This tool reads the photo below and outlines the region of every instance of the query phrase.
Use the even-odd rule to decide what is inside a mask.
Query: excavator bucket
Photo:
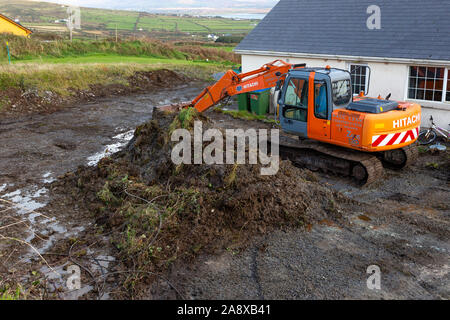
[[[156,107],[158,110],[168,112],[177,112],[184,108],[188,108],[191,104],[191,102],[182,102],[180,103],[167,105],[161,106]]]

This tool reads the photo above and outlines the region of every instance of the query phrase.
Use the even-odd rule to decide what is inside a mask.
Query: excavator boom
[[[194,107],[197,111],[202,112],[215,105],[227,97],[233,96],[237,94],[270,88],[275,86],[277,81],[291,69],[294,68],[304,67],[306,65],[295,65],[289,64],[281,60],[276,60],[267,64],[256,70],[246,73],[238,74],[231,70],[227,71],[223,77],[213,85],[206,88],[187,106]]]

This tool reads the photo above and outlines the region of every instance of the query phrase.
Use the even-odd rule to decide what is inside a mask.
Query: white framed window
[[[408,99],[429,101],[442,102],[450,102],[450,78],[449,76],[450,72],[449,68],[441,67],[417,66],[409,66],[408,87]]]
[[[447,67],[446,74],[447,79],[446,84],[446,93],[445,98],[446,96],[445,100],[446,102],[450,102],[450,69],[448,68]]]
[[[368,66],[367,65],[357,64],[349,64],[349,70],[351,75],[352,83],[352,91],[354,95],[358,95],[361,92],[367,93],[369,85],[370,71]]]

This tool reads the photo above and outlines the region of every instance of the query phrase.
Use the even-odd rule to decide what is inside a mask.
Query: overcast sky
[[[150,11],[165,9],[175,9],[179,10],[186,9],[204,9],[208,8],[228,11],[234,9],[257,9],[272,8],[279,0],[46,0],[44,1],[66,4],[88,7],[116,9],[124,9]]]

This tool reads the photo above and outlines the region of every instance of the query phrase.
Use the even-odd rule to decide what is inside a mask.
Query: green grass
[[[158,15],[147,15],[140,18],[138,27],[148,31],[155,31],[159,30],[168,31],[175,31],[195,33],[219,33],[223,32],[232,33],[246,33],[253,29],[257,21],[250,20],[236,21],[231,19],[217,18],[202,18],[182,17],[178,17]]]
[[[119,30],[126,30],[130,31],[134,29],[134,25],[137,19],[139,14],[136,12],[104,10],[83,8],[81,11],[81,21],[89,25],[106,28],[107,29],[116,29],[116,25]]]
[[[11,300],[19,300],[21,296],[21,289],[19,285],[16,289],[16,290],[6,287],[0,290],[0,301]]]
[[[235,47],[236,46],[223,46],[212,44],[203,44],[202,46],[211,48],[215,48],[226,52],[230,52],[231,53]]]
[[[65,40],[43,42],[36,39],[29,39],[8,35],[0,35],[0,64],[8,62],[6,50],[4,43],[9,42],[10,49],[13,63],[22,62],[67,63],[108,63],[115,62],[152,63],[157,62],[161,59],[167,59],[185,61],[204,61],[208,60],[223,63],[235,64],[239,62],[239,57],[231,52],[220,47],[204,47],[201,45],[182,45],[178,46],[153,40],[116,41],[106,40],[75,40],[72,42]]]
[[[88,54],[80,56],[73,56],[58,58],[45,56],[37,58],[24,59],[14,63],[15,65],[20,64],[38,63],[61,64],[87,64],[91,63],[110,64],[122,63],[145,64],[159,64],[182,65],[214,65],[218,66],[229,65],[225,63],[200,61],[192,61],[177,59],[145,57],[135,56],[99,54]],[[3,61],[3,65],[8,62]]]
[[[218,112],[232,116],[233,118],[246,120],[248,121],[252,121],[256,120],[258,121],[262,121],[266,123],[276,123],[275,119],[272,118],[274,117],[270,117],[265,115],[257,115],[253,113],[251,113],[247,111],[229,110],[225,110],[220,108],[216,108],[215,111]]]

